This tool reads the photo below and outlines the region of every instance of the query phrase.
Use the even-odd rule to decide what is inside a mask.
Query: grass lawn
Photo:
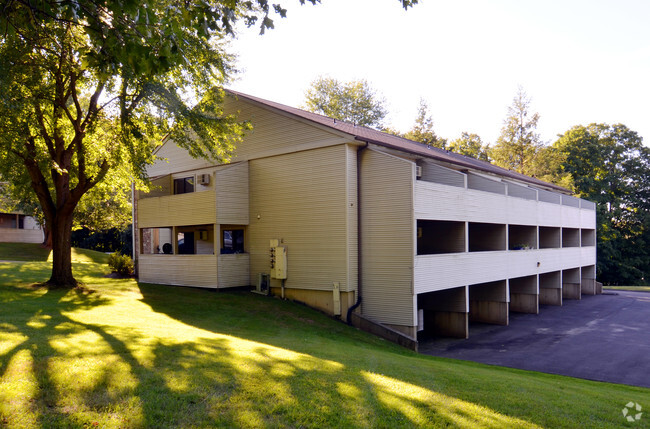
[[[87,261],[104,256],[81,251],[74,265],[75,275],[96,292],[33,289],[30,284],[48,279],[50,265],[44,260],[0,264],[0,427],[157,427],[374,427],[560,428],[648,427],[650,420],[644,413],[640,422],[626,423],[621,410],[631,400],[650,410],[650,389],[603,383],[418,355],[324,316],[301,305],[244,292],[219,292],[145,284],[102,277],[108,272],[106,265]]]
[[[604,286],[603,289],[620,290],[634,291],[643,292],[650,292],[650,286]]]

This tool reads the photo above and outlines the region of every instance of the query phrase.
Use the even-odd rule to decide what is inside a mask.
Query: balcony
[[[433,255],[421,255],[415,256],[414,269],[414,290],[416,294],[440,290],[479,283],[495,281],[584,266],[594,265],[596,258],[596,247],[572,247],[574,248],[500,251],[469,252]]]
[[[168,195],[143,199],[138,201],[138,227],[143,228],[169,226],[207,224],[212,224],[216,223],[217,212],[216,203],[216,192],[205,191],[203,192],[195,192],[176,195]]]

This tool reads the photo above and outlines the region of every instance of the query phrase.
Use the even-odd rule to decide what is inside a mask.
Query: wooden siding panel
[[[596,258],[595,247],[583,248],[549,249],[517,251],[464,253],[441,255],[425,255],[417,256],[415,260],[415,293],[422,293],[467,285],[501,280],[526,276],[595,264]]]
[[[347,200],[346,204],[347,210],[347,275],[347,291],[356,291],[358,282],[358,230],[357,183],[357,147],[349,145],[346,146],[347,177]],[[354,297],[356,303],[356,293]]]
[[[139,272],[139,281],[147,283],[152,283],[213,288],[217,288],[217,257],[214,255],[151,255],[141,254],[138,256]]]
[[[267,110],[245,101],[228,98],[225,104],[225,112],[238,112],[239,120],[249,120],[253,126],[253,130],[247,134],[246,139],[236,148],[232,161],[239,161],[285,153],[292,146],[293,150],[307,148],[302,146],[307,145],[312,148],[343,143],[347,140],[334,133],[304,122],[300,120]]]
[[[248,102],[227,97],[224,104],[224,112],[229,113],[237,113],[240,121],[249,120],[253,126],[253,130],[247,133],[243,141],[239,143],[233,152],[230,162],[235,162],[309,149],[342,144],[349,140],[338,133],[328,131],[322,128],[291,117],[267,110]],[[213,166],[214,162],[203,159],[194,159],[183,149],[179,147],[171,140],[166,140],[156,154],[159,159],[151,166],[147,170],[149,176],[154,177],[177,172],[194,170]]]
[[[580,224],[581,228],[586,229],[596,229],[596,213],[594,210],[586,209],[580,209]]]
[[[138,228],[190,225],[214,224],[216,217],[216,197],[214,192],[195,192],[184,194],[143,199],[138,201]]]
[[[534,189],[527,187],[507,182],[507,192],[508,196],[518,197],[530,200],[537,200],[537,193]]]
[[[180,147],[170,139],[166,139],[163,143],[162,147],[157,151],[156,155],[159,159],[152,165],[147,168],[147,173],[150,177],[154,177],[171,174],[175,172],[186,171],[209,167],[214,163],[204,159],[198,159],[192,158],[186,150]]]
[[[24,229],[4,228],[0,228],[0,242],[17,243],[42,243],[44,239],[43,232],[39,229]]]
[[[216,176],[217,222],[221,224],[244,225],[248,225],[249,221],[249,197],[248,193],[249,181],[249,170],[247,162],[244,162],[223,167],[217,170]]]
[[[482,176],[471,173],[467,173],[467,178],[468,188],[482,191],[505,195],[506,191],[505,183],[499,181],[486,178]]]
[[[413,289],[413,270],[414,244],[413,191],[415,164],[407,161],[371,150],[365,150],[362,156],[361,200],[362,279],[362,314],[383,323],[407,326],[417,325]]]
[[[420,180],[452,186],[464,188],[465,186],[465,174],[434,164],[427,162],[422,162],[419,164],[422,168],[422,176]]]
[[[221,255],[218,255],[218,282],[219,288],[223,288],[247,286],[251,285],[249,273],[250,258],[250,254],[225,254]]]
[[[595,212],[587,209],[582,209],[549,203],[502,195],[470,189],[466,189],[427,182],[419,180],[415,185],[415,219],[443,220],[509,224],[577,227],[582,221],[587,223],[582,227],[595,228]]]
[[[350,291],[348,267],[349,249],[348,190],[347,149],[345,145],[331,147],[254,160],[249,162],[250,179],[250,213],[249,234],[251,284],[257,281],[258,272],[269,273],[269,240],[274,239],[283,239],[282,245],[287,247],[288,270],[285,284],[287,288],[323,290],[332,290],[334,282],[339,282],[341,291]],[[280,281],[272,280],[273,287],[280,286]]]

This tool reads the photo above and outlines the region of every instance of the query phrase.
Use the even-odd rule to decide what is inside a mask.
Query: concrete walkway
[[[650,387],[650,292],[606,291],[603,295],[583,296],[581,300],[565,300],[563,307],[541,306],[539,315],[511,313],[510,326],[471,324],[468,340],[444,339],[420,340],[419,349],[421,353],[503,366],[608,382]]]

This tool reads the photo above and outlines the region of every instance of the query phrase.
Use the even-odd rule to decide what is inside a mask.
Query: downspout
[[[138,254],[139,246],[138,239],[139,235],[137,215],[137,193],[135,188],[135,184],[133,181],[131,185],[132,199],[132,227],[131,225],[132,233],[132,252],[134,264],[134,274],[137,278],[138,274],[138,265],[139,261]]]
[[[362,299],[362,255],[361,246],[362,242],[361,223],[361,158],[362,152],[368,148],[369,144],[367,141],[364,146],[359,147],[357,150],[357,173],[356,171],[357,179],[357,302],[347,310],[347,323],[351,326],[351,314],[361,305]]]

